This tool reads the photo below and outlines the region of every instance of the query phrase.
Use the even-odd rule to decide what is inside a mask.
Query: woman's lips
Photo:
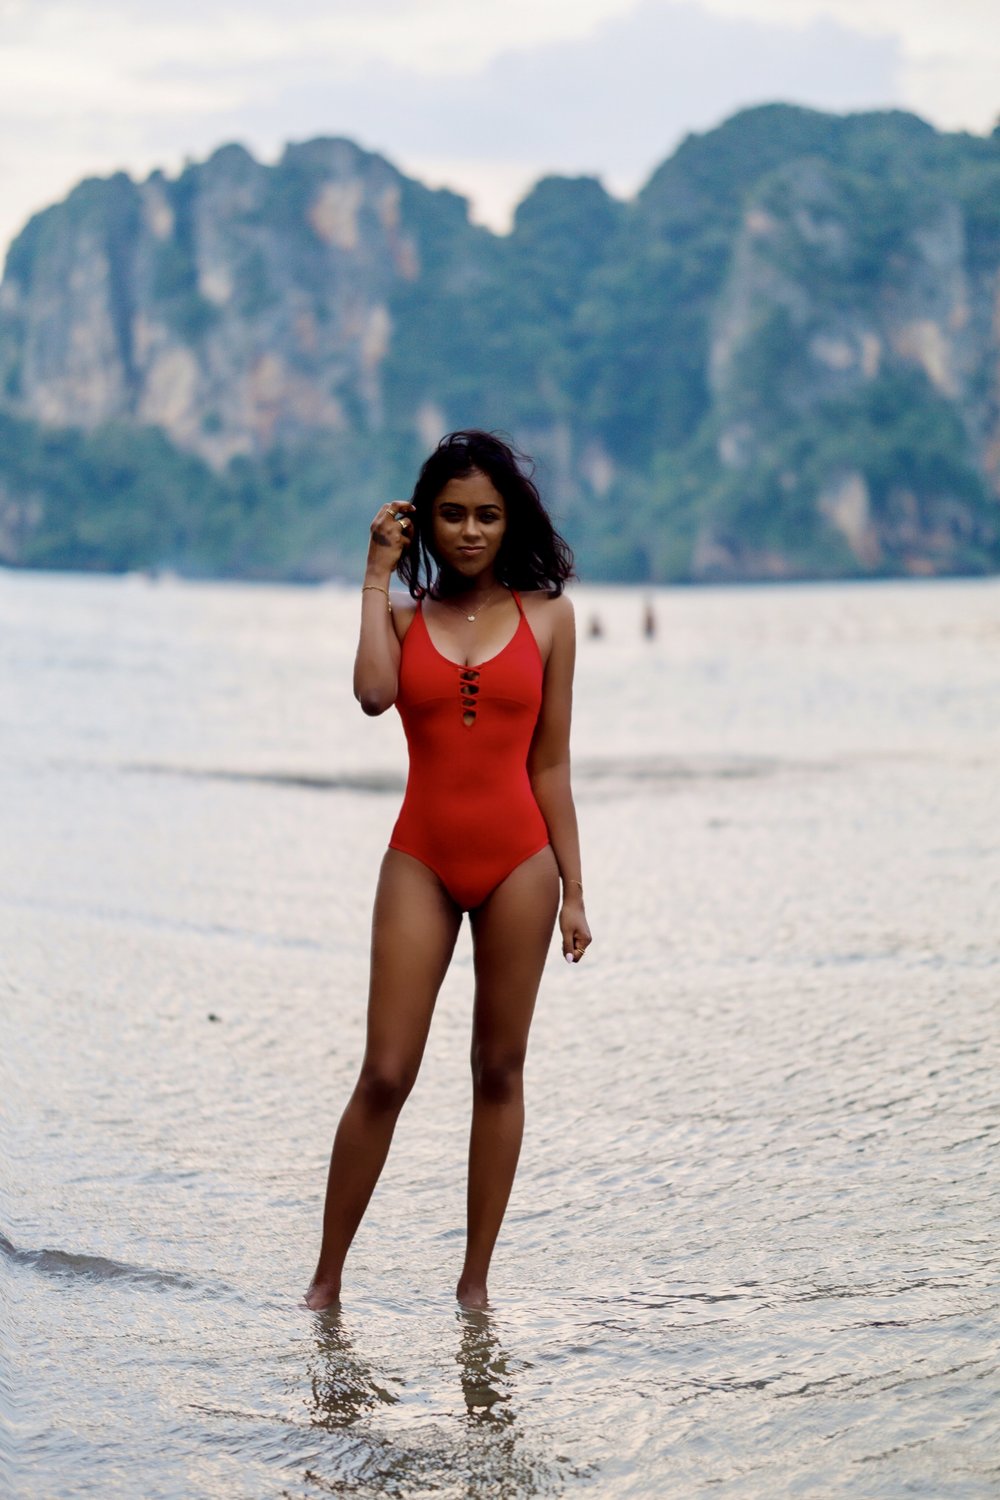
[[[468,556],[476,555],[486,549],[476,546],[478,547],[461,547],[457,550],[463,555]]]

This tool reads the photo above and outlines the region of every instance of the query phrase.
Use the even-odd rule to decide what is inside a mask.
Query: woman
[[[572,607],[561,588],[572,572],[572,554],[553,528],[534,485],[513,450],[491,434],[470,430],[446,436],[423,466],[411,500],[382,506],[371,526],[353,690],[366,714],[378,715],[396,703],[411,751],[405,799],[382,864],[375,901],[366,1051],[359,1078],[336,1133],[329,1171],[321,1252],[305,1303],[318,1310],[339,1299],[343,1262],[384,1164],[399,1112],[417,1076],[439,987],[450,961],[464,909],[470,912],[476,981],[471,1059],[474,1091],[469,1163],[467,1246],[456,1295],[466,1307],[487,1306],[487,1272],[515,1174],[523,1130],[522,1068],[536,995],[557,911],[566,959],[578,963],[592,940],[585,915],[576,818],[569,781],[569,735],[575,643]],[[391,604],[388,585],[396,569],[415,602]]]

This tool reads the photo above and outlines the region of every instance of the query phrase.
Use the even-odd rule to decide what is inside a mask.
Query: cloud
[[[151,9],[141,0],[92,0],[85,13],[63,0],[0,0],[0,25],[5,43],[0,69],[0,167],[6,186],[0,213],[0,243],[36,208],[64,193],[77,177],[124,167],[139,175],[160,164],[174,170],[185,155],[203,156],[223,140],[239,139],[267,159],[287,140],[340,133],[383,152],[408,172],[469,191],[490,220],[498,223],[535,179],[547,171],[598,173],[617,191],[631,192],[688,130],[708,128],[741,106],[778,98],[837,110],[899,102],[900,42],[820,18],[805,25],[719,14],[710,5],[728,0],[644,0],[514,0],[470,6],[467,0],[371,0],[324,4],[319,0],[175,1],[169,10]]]
[[[259,139],[327,133],[353,134],[414,170],[439,175],[444,162],[469,181],[501,175],[508,185],[520,174],[521,189],[545,171],[599,173],[620,191],[632,191],[688,130],[710,127],[741,106],[778,99],[833,109],[876,107],[893,101],[897,92],[898,46],[892,39],[863,37],[835,23],[819,20],[806,27],[767,25],[715,16],[699,5],[646,2],[628,15],[610,20],[589,35],[506,52],[469,75],[437,78],[392,66],[375,67],[365,76],[315,66],[257,71],[252,110],[238,110],[226,120],[231,134],[257,133]]]
[[[604,25],[592,37],[501,56],[476,78],[456,84],[450,97],[438,90],[420,114],[429,147],[440,147],[461,126],[463,140],[480,155],[510,155],[513,148],[526,160],[543,154],[551,163],[580,168],[598,165],[611,174],[633,176],[655,164],[686,130],[711,125],[739,106],[781,98],[837,109],[879,104],[893,95],[897,63],[896,47],[891,41],[865,39],[824,20],[802,29],[715,18],[700,6],[647,3],[628,16]]]
[[[168,62],[195,65],[200,60],[215,63],[288,58],[375,59],[440,76],[473,71],[510,45],[530,47],[555,39],[584,35],[611,16],[628,11],[636,0],[477,0],[327,0],[172,0],[170,7],[149,5],[149,0],[90,0],[85,12],[71,0],[0,0],[0,32],[7,46],[43,45],[48,51],[105,56],[124,70],[154,53]]]
[[[995,0],[904,0],[702,0],[713,13],[731,17],[747,17],[793,25],[805,23],[820,11],[863,35],[895,35],[900,53],[900,103],[925,115],[943,128],[985,131],[991,127],[1000,111],[1000,11]]]

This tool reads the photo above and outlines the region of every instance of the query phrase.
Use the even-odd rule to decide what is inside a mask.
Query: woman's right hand
[[[368,564],[370,568],[388,574],[395,570],[405,548],[412,539],[413,529],[412,514],[416,508],[411,501],[398,501],[385,504],[379,510],[371,524],[371,540],[369,545]]]

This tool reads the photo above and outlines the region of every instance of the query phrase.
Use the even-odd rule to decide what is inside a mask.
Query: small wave
[[[574,781],[598,785],[612,782],[651,786],[695,780],[747,779],[774,775],[786,771],[823,771],[836,768],[830,763],[816,761],[794,762],[770,756],[738,755],[724,757],[704,756],[691,757],[673,756],[619,757],[579,761],[574,764]],[[233,782],[265,784],[328,792],[346,791],[377,794],[400,793],[405,787],[405,776],[396,772],[343,772],[332,774],[270,770],[245,770],[150,763],[131,763],[121,766],[126,773]]]
[[[118,923],[164,932],[195,934],[213,939],[227,938],[248,942],[259,948],[289,949],[306,952],[325,952],[323,943],[316,939],[262,933],[257,928],[245,928],[230,924],[200,922],[162,917],[157,914],[75,900],[34,898],[0,891],[0,907],[4,907],[91,919],[101,922]]]
[[[695,780],[718,780],[756,778],[792,771],[827,771],[835,768],[833,763],[825,761],[791,761],[772,756],[754,755],[705,756],[678,756],[618,757],[608,759],[574,762],[573,781],[595,783],[613,781],[648,785],[665,784]]]
[[[232,1294],[205,1284],[184,1273],[134,1265],[101,1256],[50,1248],[31,1250],[17,1247],[0,1231],[0,1252],[10,1262],[30,1268],[42,1274],[59,1278],[92,1280],[98,1282],[123,1282],[160,1291],[196,1291],[212,1297]]]
[[[277,770],[243,770],[220,768],[203,768],[152,763],[127,763],[121,768],[128,773],[244,783],[255,783],[324,791],[346,791],[378,793],[397,792],[403,789],[405,781],[401,774],[394,772],[350,772],[328,775],[304,772],[285,772]]]

